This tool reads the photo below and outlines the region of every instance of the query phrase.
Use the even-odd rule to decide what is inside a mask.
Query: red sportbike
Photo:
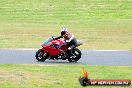
[[[68,60],[70,62],[76,62],[80,59],[82,54],[81,53],[81,52],[77,47],[83,44],[79,41],[77,41],[76,47],[72,50],[70,56],[69,56],[67,52],[68,48],[68,46],[65,46],[67,45],[61,47],[61,49],[59,48],[57,48],[65,43],[65,41],[58,39],[59,40],[54,40],[53,37],[51,38],[49,38],[44,42],[43,43],[41,46],[42,46],[42,49],[40,49],[36,52],[36,56],[35,54],[37,60],[40,61],[45,61],[46,59],[53,60],[58,60],[59,59],[64,60]]]

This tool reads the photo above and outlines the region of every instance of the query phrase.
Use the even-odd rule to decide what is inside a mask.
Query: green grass
[[[1,64],[0,67],[0,88],[62,88],[60,87],[67,88],[82,88],[78,81],[78,78],[82,75],[81,72],[83,66],[79,65],[21,65]],[[123,67],[105,66],[84,66],[85,70],[88,71],[89,75],[89,78],[94,79],[128,79],[132,80],[132,67]],[[109,86],[111,87],[103,87],[106,88],[121,88],[119,87],[113,87]],[[122,87],[125,88],[131,88],[132,86],[128,86],[130,87]],[[96,88],[94,87],[89,87],[92,88]],[[96,87],[99,88],[103,88],[101,87]]]
[[[84,45],[80,48],[85,50],[90,49],[103,49],[110,50],[108,49],[128,50],[132,50],[132,25],[131,27],[132,21],[132,1],[130,0],[69,0],[65,1],[57,0],[1,0],[0,3],[0,48],[39,48],[41,44],[42,41],[51,36],[54,35],[58,36],[60,31],[60,27],[64,26],[68,27],[71,32],[79,39],[84,41]]]

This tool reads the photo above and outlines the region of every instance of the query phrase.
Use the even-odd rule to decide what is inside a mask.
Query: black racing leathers
[[[69,58],[71,55],[71,51],[76,47],[76,43],[77,41],[75,37],[73,36],[75,35],[73,35],[68,32],[66,32],[62,37],[62,35],[58,37],[54,38],[56,40],[62,38],[64,38],[65,44],[61,46],[61,47],[65,45],[69,46],[68,47],[68,48],[67,52]]]

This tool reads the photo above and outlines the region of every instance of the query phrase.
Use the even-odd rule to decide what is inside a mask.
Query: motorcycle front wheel
[[[35,56],[38,61],[44,61],[50,56],[46,53],[43,53],[45,52],[41,49],[39,49],[36,53],[36,55]]]
[[[68,59],[69,62],[76,62],[80,59],[82,54],[80,50],[77,48],[75,48],[71,53],[71,55]]]

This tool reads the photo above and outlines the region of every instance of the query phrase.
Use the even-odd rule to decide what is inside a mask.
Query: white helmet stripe
[[[67,28],[64,27],[63,26],[61,31],[65,31],[68,32]]]

